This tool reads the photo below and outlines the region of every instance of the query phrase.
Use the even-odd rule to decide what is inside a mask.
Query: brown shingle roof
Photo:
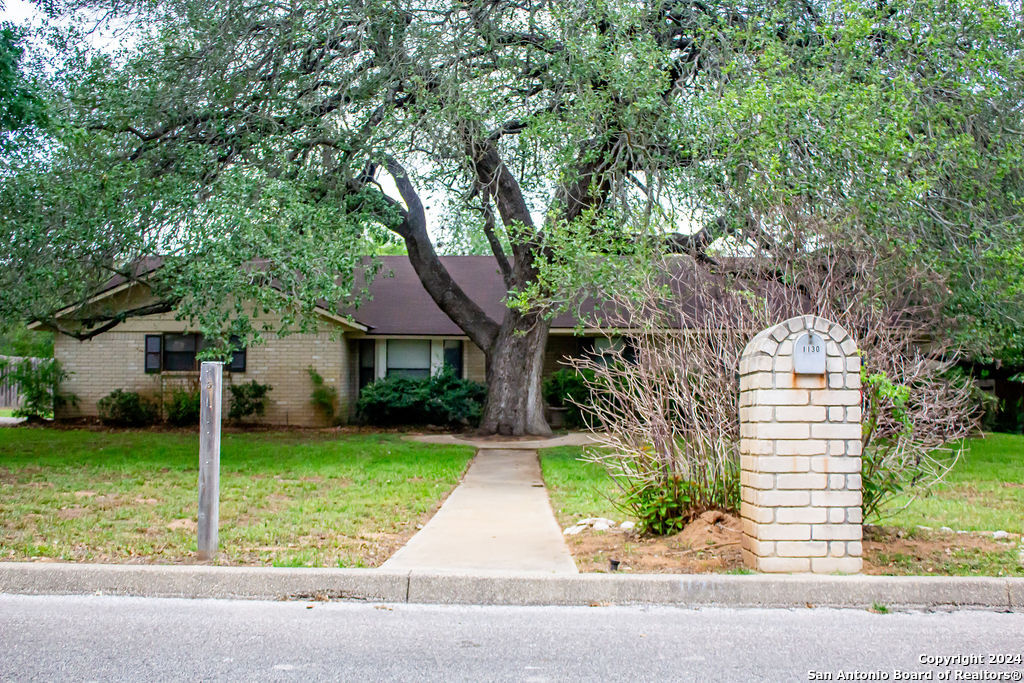
[[[403,255],[379,256],[382,268],[369,286],[370,297],[356,308],[344,311],[360,323],[370,328],[368,334],[383,335],[443,335],[462,336],[464,332],[444,314],[426,291],[407,257]],[[440,256],[443,264],[457,284],[494,320],[500,323],[504,315],[504,302],[507,291],[494,257],[481,255]],[[562,314],[555,318],[554,327],[570,327],[576,324],[572,314]]]

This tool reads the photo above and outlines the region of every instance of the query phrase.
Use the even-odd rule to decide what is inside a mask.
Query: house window
[[[245,347],[241,345],[240,339],[236,336],[231,336],[230,341],[232,352],[232,356],[230,361],[226,366],[229,372],[234,372],[243,373],[246,371],[247,351]]]
[[[144,367],[146,373],[159,373],[162,368],[162,335],[145,335],[145,360]]]
[[[196,354],[199,346],[197,334],[164,334],[163,371],[194,371],[196,366]]]
[[[376,352],[376,341],[372,339],[364,339],[358,341],[358,351],[359,361],[358,366],[359,377],[359,390],[376,380],[375,356]]]
[[[191,372],[197,369],[196,354],[204,348],[204,341],[200,334],[156,334],[154,335],[145,335],[145,372],[152,373],[182,371]],[[224,365],[229,372],[245,372],[247,363],[247,350],[241,344],[237,337],[231,337],[230,341],[233,350],[231,361]]]
[[[393,377],[425,378],[430,376],[430,340],[387,340],[387,363],[386,376]]]
[[[463,376],[463,342],[460,340],[447,340],[443,342],[444,365],[452,369],[457,377],[461,379]]]

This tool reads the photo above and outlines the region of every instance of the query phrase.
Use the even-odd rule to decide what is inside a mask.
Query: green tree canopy
[[[401,241],[432,298],[489,356],[491,394],[484,429],[541,432],[538,365],[551,312],[574,303],[596,283],[616,282],[652,250],[670,249],[714,261],[724,252],[765,254],[783,276],[807,255],[857,249],[881,255],[882,295],[892,286],[938,300],[952,330],[991,354],[1021,331],[1022,34],[1019,12],[998,0],[925,0],[867,3],[817,0],[759,0],[742,4],[671,0],[517,0],[207,1],[75,0],[62,11],[112,18],[135,28],[126,48],[114,54],[92,50],[73,30],[61,36],[53,85],[62,124],[33,154],[6,163],[0,197],[8,255],[0,275],[0,315],[52,319],[52,311],[85,297],[112,274],[134,275],[128,264],[159,254],[165,265],[150,281],[156,299],[138,312],[177,308],[211,333],[253,335],[261,326],[241,301],[286,311],[285,324],[302,324],[318,299],[356,298],[354,270],[381,245]],[[493,251],[516,306],[493,321],[451,280],[437,256],[438,226],[428,226],[423,197],[434,198],[454,242]],[[67,332],[86,336],[114,321],[93,317]]]

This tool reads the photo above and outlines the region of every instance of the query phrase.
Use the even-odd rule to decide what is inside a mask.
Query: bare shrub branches
[[[953,346],[936,332],[936,312],[919,297],[920,283],[903,291],[878,292],[877,257],[833,252],[827,257],[794,257],[781,268],[752,259],[738,260],[721,269],[689,258],[666,257],[628,294],[613,295],[606,327],[621,331],[601,352],[569,361],[587,380],[595,400],[579,405],[603,449],[590,451],[586,458],[604,467],[622,490],[622,505],[639,518],[645,531],[671,533],[708,508],[737,509],[739,502],[738,364],[744,346],[756,332],[794,315],[813,313],[842,324],[857,340],[863,355],[864,474],[865,514],[876,515],[895,494],[921,492],[943,477],[953,463],[940,448],[963,437],[976,427],[977,416],[969,383],[950,373],[957,357]]]

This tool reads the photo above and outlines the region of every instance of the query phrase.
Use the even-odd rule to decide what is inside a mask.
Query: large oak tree
[[[96,51],[76,32],[63,33],[53,91],[64,117],[34,153],[5,167],[1,197],[9,249],[0,289],[0,314],[30,316],[58,325],[52,312],[86,296],[113,273],[134,277],[139,260],[160,254],[164,266],[148,279],[155,299],[135,311],[96,312],[61,331],[87,339],[130,315],[180,309],[212,334],[258,336],[263,328],[245,301],[285,313],[285,325],[304,325],[318,300],[357,299],[366,257],[397,238],[433,300],[487,355],[489,392],[481,429],[504,434],[547,433],[538,384],[551,313],[576,302],[595,284],[616,282],[609,268],[665,248],[713,263],[724,248],[763,252],[780,264],[809,249],[858,248],[885,252],[889,279],[922,278],[921,295],[943,296],[950,316],[969,316],[968,334],[1021,311],[1021,18],[1001,2],[980,0],[856,3],[815,0],[757,0],[741,3],[688,0],[203,0],[80,0],[63,8],[64,15],[112,18],[126,36],[123,51]],[[437,239],[454,231],[491,250],[508,288],[510,305],[499,320],[490,318],[450,276],[438,256]]]

